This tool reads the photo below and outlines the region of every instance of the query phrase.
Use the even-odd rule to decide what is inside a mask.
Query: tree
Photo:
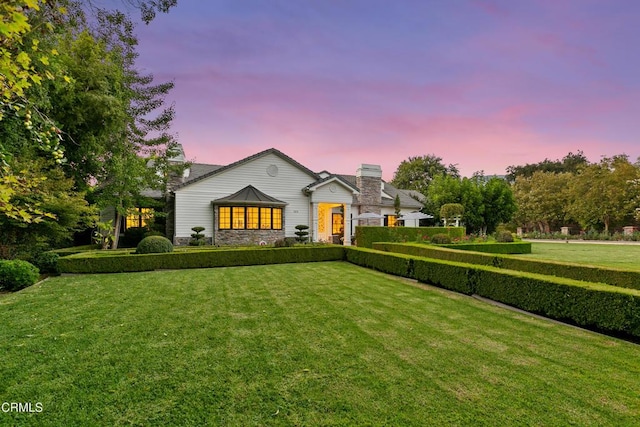
[[[440,218],[443,220],[445,228],[449,223],[454,222],[458,225],[460,220],[462,220],[464,212],[464,205],[457,203],[448,203],[441,206],[440,212]]]
[[[551,229],[560,226],[570,219],[569,208],[572,198],[570,189],[574,175],[567,172],[559,173],[536,171],[530,177],[518,176],[513,185],[513,195],[518,209],[514,218],[518,224],[528,227],[535,226],[540,232],[549,233]]]
[[[632,219],[635,212],[638,189],[637,183],[640,178],[640,169],[629,161],[627,155],[618,155],[610,158],[605,157],[597,164],[593,164],[583,169],[581,173],[576,176],[572,183],[571,189],[572,201],[569,210],[583,228],[603,226],[606,233],[614,223],[627,219]]]
[[[400,216],[401,210],[401,202],[398,194],[397,193],[394,199],[394,212],[396,216],[396,217]]]
[[[509,166],[507,169],[506,179],[513,184],[517,177],[530,177],[536,172],[568,173],[577,174],[582,168],[586,167],[589,163],[583,152],[580,150],[576,153],[569,152],[562,160],[557,160],[553,161],[546,159],[540,162],[532,164],[527,164],[523,166]]]
[[[391,184],[398,188],[419,191],[426,196],[429,185],[436,176],[445,176],[459,177],[459,172],[456,165],[445,166],[442,162],[441,158],[434,155],[424,155],[426,156],[409,157],[408,160],[402,161],[394,174]]]
[[[493,233],[499,224],[510,222],[517,209],[517,207],[511,187],[505,180],[497,177],[492,177],[487,180],[480,180],[481,185],[480,190],[482,197],[483,210],[482,211],[482,234]]]

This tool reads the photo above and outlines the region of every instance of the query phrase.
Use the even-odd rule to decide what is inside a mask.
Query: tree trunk
[[[118,247],[120,231],[120,228],[122,216],[121,213],[116,210],[115,224],[114,227],[114,233],[111,250],[112,249],[117,249]]]

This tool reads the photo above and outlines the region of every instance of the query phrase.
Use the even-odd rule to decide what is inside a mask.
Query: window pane
[[[272,209],[270,208],[260,208],[260,228],[263,229],[271,229],[271,219]]]
[[[154,210],[150,208],[141,208],[140,210],[141,216],[140,214],[141,219],[141,223],[143,227],[152,225],[151,224]]]
[[[219,221],[218,228],[221,229],[230,229],[231,227],[231,208],[229,207],[219,207]]]
[[[342,214],[336,213],[335,212],[332,216],[332,234],[336,235],[337,234],[341,234],[342,232],[343,227]]]
[[[273,208],[272,211],[272,216],[273,220],[272,221],[272,229],[282,229],[282,209],[280,208]]]
[[[246,210],[247,223],[246,226],[247,229],[258,229],[259,221],[259,208],[257,207],[247,207]]]
[[[232,207],[232,228],[235,229],[244,229],[245,227],[245,208],[243,207]]]
[[[387,218],[387,226],[390,227],[395,227],[396,225],[397,217],[394,215],[388,215]]]

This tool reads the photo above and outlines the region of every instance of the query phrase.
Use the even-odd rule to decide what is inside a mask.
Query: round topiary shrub
[[[439,233],[434,235],[431,237],[431,242],[435,244],[451,244],[451,239],[449,235],[443,233]]]
[[[11,291],[16,291],[32,285],[38,281],[39,275],[39,271],[37,267],[27,261],[19,260],[0,260],[0,289]]]
[[[136,254],[164,253],[171,252],[174,250],[173,245],[170,240],[165,237],[161,236],[150,236],[141,240],[136,249]]]
[[[501,243],[510,242],[514,242],[514,240],[513,236],[510,231],[504,230],[503,230],[496,233],[496,241]]]

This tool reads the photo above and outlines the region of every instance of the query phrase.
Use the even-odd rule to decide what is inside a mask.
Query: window
[[[385,218],[385,225],[389,227],[396,227],[397,220],[397,216],[395,215],[386,215]]]
[[[231,208],[229,207],[220,207],[219,210],[219,229],[230,229],[231,227]]]
[[[343,215],[340,213],[333,213],[332,216],[332,234],[335,235],[342,234],[343,232]]]
[[[153,217],[154,212],[152,208],[135,208],[135,210],[127,215],[125,225],[126,229],[138,227],[145,227],[151,225]]]
[[[282,208],[260,207],[232,207],[220,206],[218,212],[218,230],[228,229],[282,229]]]
[[[249,229],[258,229],[259,227],[259,208],[257,207],[247,207],[246,210],[246,228]]]
[[[244,229],[245,227],[245,208],[243,207],[232,207],[232,228],[235,229]]]

